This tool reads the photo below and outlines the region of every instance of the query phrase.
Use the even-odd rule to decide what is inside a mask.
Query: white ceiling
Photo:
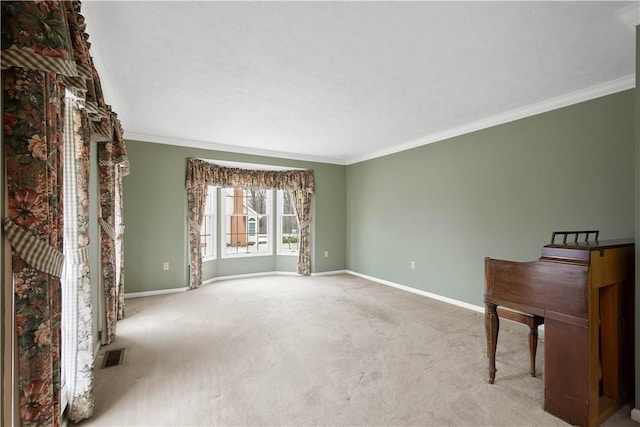
[[[342,164],[350,164],[611,93],[635,87],[635,34],[632,25],[640,23],[638,2],[313,2],[121,1],[117,2],[83,1],[82,9],[107,102],[112,105],[123,123],[126,138],[154,142]]]

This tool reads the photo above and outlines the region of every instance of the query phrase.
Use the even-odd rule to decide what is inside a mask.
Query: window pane
[[[217,188],[209,185],[207,192],[207,197],[201,230],[200,241],[201,251],[202,257],[215,257],[216,253],[216,210]]]
[[[296,254],[299,248],[299,227],[297,217],[288,191],[279,191],[278,196],[279,200],[278,205],[278,213],[279,217],[278,228],[278,252],[282,254]]]
[[[267,235],[268,219],[266,216],[262,216],[260,217],[259,218],[259,234],[260,234]]]
[[[267,214],[266,206],[267,190],[259,189],[255,190],[246,190],[245,193],[246,201],[246,205],[250,213],[257,214]]]
[[[283,212],[282,212],[284,215],[295,214],[292,203],[291,198],[289,191],[282,191],[283,197]]]
[[[255,253],[271,253],[269,233],[271,204],[269,195],[272,190],[256,189],[228,188],[223,190],[225,197],[225,234],[226,246],[225,253],[230,254]]]
[[[284,235],[297,234],[297,218],[293,216],[283,216],[282,221],[282,232]]]

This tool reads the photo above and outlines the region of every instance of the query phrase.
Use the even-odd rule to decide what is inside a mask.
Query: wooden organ
[[[520,311],[525,318],[536,320],[530,326],[532,330],[543,322],[545,330],[544,361],[544,410],[574,425],[597,426],[632,398],[634,390],[634,246],[632,239],[599,241],[597,231],[553,232],[551,243],[543,247],[541,259],[531,262],[517,262],[485,258],[485,323],[489,364],[489,382],[494,383],[496,374],[495,359],[499,327],[499,306]],[[535,346],[531,348],[532,374],[535,375]],[[557,235],[565,237],[561,243],[555,243]],[[573,236],[574,240],[567,243],[568,236]],[[596,240],[589,240],[593,234]]]

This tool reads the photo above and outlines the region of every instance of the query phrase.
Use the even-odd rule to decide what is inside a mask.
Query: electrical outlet
[[[329,253],[328,251],[324,251],[324,257],[327,258],[329,257]]]
[[[415,261],[411,261],[410,266],[410,267],[413,271],[414,269],[415,271],[416,265]]]
[[[165,271],[169,270],[169,262],[164,262],[163,265],[163,270]]]

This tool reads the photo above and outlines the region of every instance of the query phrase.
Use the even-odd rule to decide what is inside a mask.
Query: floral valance
[[[54,72],[64,76],[73,77],[79,75],[73,50],[71,30],[68,20],[66,7],[63,3],[50,1],[32,2],[12,1],[2,5],[2,68],[16,67]],[[76,30],[80,28],[76,24],[72,29]]]
[[[109,107],[105,104],[99,77],[90,54],[89,35],[85,32],[86,28],[85,18],[81,13],[81,1],[2,1],[2,52],[1,69],[14,67],[56,73],[60,82],[84,103],[94,128],[93,134],[111,137]]]
[[[91,140],[99,142],[99,146],[104,148],[99,151],[99,162],[100,166],[119,166],[123,176],[128,175],[130,169],[121,123],[116,113],[110,112],[111,118],[108,125],[104,127],[96,125],[91,128]],[[108,138],[102,133],[108,130],[110,134]]]
[[[201,184],[212,185],[229,188],[234,187],[250,189],[262,188],[267,189],[290,190],[301,190],[312,195],[315,189],[314,180],[313,170],[286,170],[282,171],[260,170],[252,170],[220,166],[197,158],[188,158],[186,184],[188,188],[194,185]]]

